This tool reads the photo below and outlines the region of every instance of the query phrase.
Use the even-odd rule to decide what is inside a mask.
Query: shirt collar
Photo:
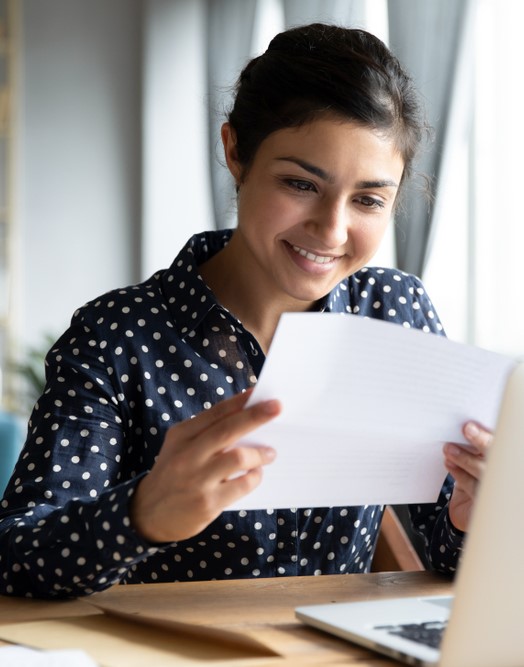
[[[191,237],[162,277],[163,289],[175,324],[181,337],[185,337],[193,331],[212,309],[217,308],[224,310],[217,301],[213,293],[200,276],[198,267],[224,247],[232,236],[232,230],[202,232]]]
[[[318,310],[321,312],[346,313],[351,312],[351,309],[349,305],[349,294],[348,279],[346,278],[338,284],[324,297],[320,300]]]

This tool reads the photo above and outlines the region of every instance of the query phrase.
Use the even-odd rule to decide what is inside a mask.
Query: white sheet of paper
[[[362,317],[323,313],[289,313],[282,316],[250,404],[276,397],[283,403],[282,415],[247,436],[243,443],[272,445],[277,451],[276,461],[265,467],[262,484],[228,509],[247,509],[435,502],[446,474],[441,447],[447,441],[466,443],[461,430],[465,421],[473,419],[493,430],[495,426],[505,385],[516,360],[500,354],[387,322]]]
[[[5,647],[0,647],[0,664],[3,667],[97,667],[97,665],[87,654],[80,650],[70,650],[42,651],[20,646],[7,646]]]

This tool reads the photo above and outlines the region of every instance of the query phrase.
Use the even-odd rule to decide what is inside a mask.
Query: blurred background
[[[0,0],[0,361],[3,409],[26,416],[33,396],[27,392],[40,381],[41,353],[67,326],[74,309],[106,290],[139,281],[169,264],[190,235],[198,231],[235,225],[234,193],[221,162],[219,132],[234,81],[247,59],[264,51],[272,35],[288,26],[319,20],[368,29],[386,41],[414,77],[426,103],[429,118],[435,130],[433,145],[425,150],[417,167],[431,178],[434,196],[431,206],[415,185],[373,263],[397,266],[421,276],[450,337],[520,357],[524,349],[524,322],[521,277],[524,240],[524,220],[518,205],[523,179],[522,78],[519,45],[524,16],[524,2],[511,0]]]

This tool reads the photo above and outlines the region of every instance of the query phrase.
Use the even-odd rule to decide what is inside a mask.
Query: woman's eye
[[[371,208],[384,208],[385,204],[382,200],[369,196],[363,196],[358,199],[359,203],[366,207]]]
[[[286,184],[292,188],[299,191],[305,192],[312,191],[316,191],[315,186],[311,183],[307,181],[296,179],[286,179]]]

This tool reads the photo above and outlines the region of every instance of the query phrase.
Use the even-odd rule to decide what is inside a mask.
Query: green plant
[[[57,338],[50,334],[46,334],[40,344],[28,347],[24,357],[21,361],[13,365],[14,372],[22,379],[24,387],[22,388],[23,400],[26,408],[31,409],[36,401],[43,392],[45,385],[45,357],[48,351]]]

